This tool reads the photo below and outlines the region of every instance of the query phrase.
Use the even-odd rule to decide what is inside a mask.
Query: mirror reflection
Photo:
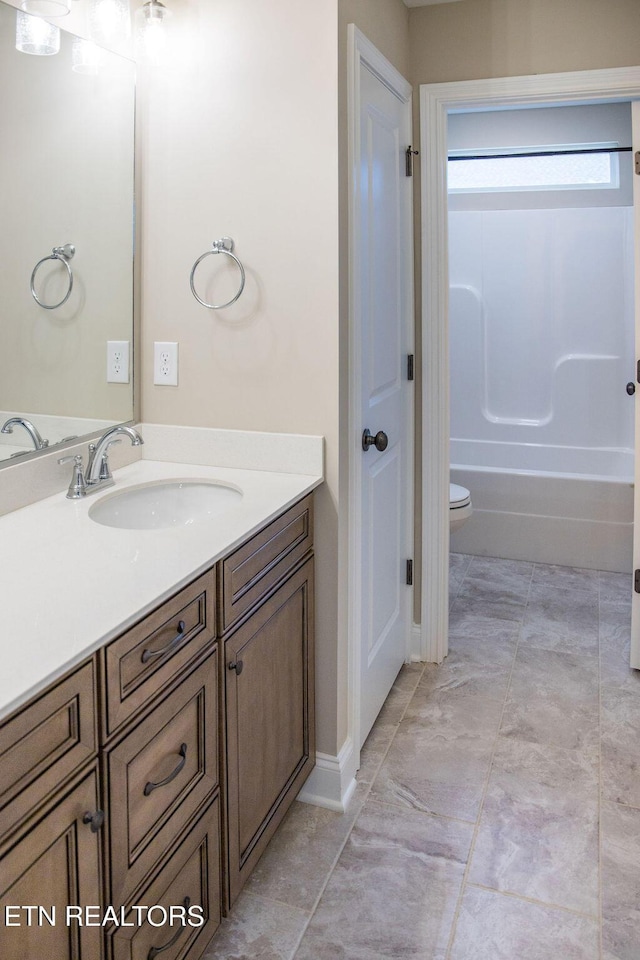
[[[0,1],[0,129],[3,135],[0,156],[2,227],[0,238],[0,461],[6,465],[13,458],[132,419],[134,146],[134,64],[122,57],[100,49],[61,30],[59,51],[52,55],[34,55],[16,50],[17,15],[39,24],[44,23]]]

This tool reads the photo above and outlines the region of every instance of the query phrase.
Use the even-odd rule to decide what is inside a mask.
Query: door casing
[[[610,69],[421,85],[420,90],[421,150],[422,325],[422,481],[423,515],[422,542],[421,659],[439,664],[448,652],[449,475],[449,350],[448,285],[447,115],[451,111],[529,105],[640,99],[640,67]],[[640,293],[636,276],[636,325]],[[636,234],[636,265],[640,239]],[[634,528],[634,540],[639,534]]]

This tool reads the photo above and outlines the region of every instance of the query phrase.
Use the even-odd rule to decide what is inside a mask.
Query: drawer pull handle
[[[86,824],[90,824],[91,833],[98,833],[104,824],[105,815],[103,810],[98,809],[93,814],[89,811],[85,812],[82,823]]]
[[[186,762],[187,747],[187,743],[182,743],[179,752],[181,759],[176,767],[169,776],[158,782],[147,782],[144,789],[144,795],[148,796],[157,788],[166,785],[176,778],[183,768]]]
[[[160,954],[173,946],[178,940],[184,931],[186,925],[183,923],[171,940],[161,947],[151,947],[147,956],[147,960],[152,960]],[[183,902],[185,910],[189,909],[191,902],[190,897],[186,897]]]
[[[155,651],[147,649],[142,653],[141,662],[146,663],[155,658],[162,656],[178,645],[183,637],[186,626],[185,621],[180,620],[178,624],[178,631],[175,637],[164,647],[159,650]]]
[[[244,664],[242,660],[238,659],[237,661],[233,661],[228,664],[228,669],[231,671],[235,671],[238,677],[242,672]]]

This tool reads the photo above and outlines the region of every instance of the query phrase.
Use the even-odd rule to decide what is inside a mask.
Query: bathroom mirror
[[[133,418],[133,382],[134,109],[135,89],[134,64],[125,58],[97,48],[61,29],[60,50],[54,55],[32,55],[16,50],[17,9],[0,1],[0,129],[1,133],[0,170],[2,225],[0,241],[0,426],[15,416],[29,421],[49,447],[75,436],[80,437]],[[0,466],[15,462],[12,456],[32,455],[37,442],[20,423],[10,432],[0,434]],[[53,248],[64,248],[53,257]]]

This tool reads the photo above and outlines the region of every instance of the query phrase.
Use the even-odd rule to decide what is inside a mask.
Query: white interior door
[[[640,396],[640,387],[637,383],[635,398],[635,474],[634,497],[633,571],[640,571],[640,411],[638,407],[638,400]],[[636,361],[640,361],[640,176],[636,175],[634,179],[633,197],[634,201],[634,237],[635,289],[635,339]],[[632,597],[631,654],[630,660],[632,668],[640,669],[640,594],[633,589]],[[633,101],[632,106],[632,139],[634,155],[640,150],[640,101]]]
[[[356,267],[351,276],[357,287],[355,323],[359,332],[354,369],[360,387],[352,439],[359,459],[358,510],[361,566],[360,587],[360,697],[359,738],[362,745],[408,653],[411,616],[411,590],[407,583],[407,561],[412,555],[412,384],[407,377],[408,356],[412,350],[412,203],[411,180],[406,174],[406,151],[411,141],[410,86],[395,74],[384,76],[361,56],[359,63],[358,161],[355,166]],[[365,449],[362,436],[366,429],[371,435]]]

